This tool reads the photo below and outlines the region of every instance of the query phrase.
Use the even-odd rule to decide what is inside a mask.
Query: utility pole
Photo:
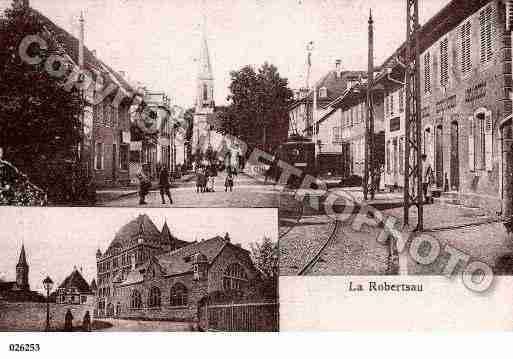
[[[374,155],[374,113],[372,99],[372,93],[374,70],[374,63],[373,59],[374,53],[374,36],[372,12],[371,9],[369,13],[368,28],[368,66],[367,83],[366,106],[365,135],[364,139],[365,143],[364,160],[364,171],[363,188],[364,200],[368,200],[368,194],[370,191],[371,199],[373,200],[375,196],[374,179],[375,164]]]
[[[418,0],[406,0],[407,6],[407,18],[406,79],[405,128],[404,191],[404,226],[409,226],[409,210],[411,206],[417,206],[418,220],[416,230],[421,231],[423,228],[423,203],[421,149],[421,109],[420,86],[420,69],[419,28]]]

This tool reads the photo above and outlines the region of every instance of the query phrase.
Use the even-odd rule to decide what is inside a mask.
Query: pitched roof
[[[176,249],[180,248],[186,245],[190,244],[190,242],[180,240],[173,235],[172,235],[168,225],[166,221],[161,232],[161,240],[162,244],[164,244],[172,246],[173,250]]]
[[[92,293],[91,288],[80,272],[76,269],[74,269],[72,273],[65,279],[59,287],[60,288],[68,289],[73,288],[74,288],[78,289],[81,293]]]
[[[95,279],[93,279],[90,285],[91,292],[92,290],[94,293],[97,289],[97,285]]]
[[[200,253],[206,256],[209,264],[211,264],[224,247],[229,243],[223,238],[219,236],[200,242],[195,242],[189,245],[168,253],[157,256],[157,259],[168,275],[174,275],[188,272],[192,270],[193,258],[194,254]]]
[[[23,244],[21,250],[20,254],[19,259],[17,266],[28,266],[28,264],[26,258],[25,249]]]
[[[150,243],[160,244],[161,234],[156,226],[146,214],[142,214],[135,219],[126,224],[119,229],[106,252],[107,253],[112,250],[116,249],[124,249],[129,248],[137,244],[139,237],[143,238],[145,242]]]
[[[32,8],[30,8],[31,13],[35,15],[42,23],[45,28],[62,49],[71,59],[77,65],[79,61],[79,40],[68,32],[56,24],[40,12]],[[108,86],[111,82],[126,92],[131,93],[136,93],[135,89],[116,71],[96,57],[91,50],[84,46],[84,67],[94,72],[90,75],[94,77],[96,72],[107,72],[109,76],[104,77],[104,85]]]

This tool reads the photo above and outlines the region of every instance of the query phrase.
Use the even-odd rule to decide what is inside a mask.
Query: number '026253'
[[[9,347],[9,351],[14,352],[39,352],[40,350],[40,345],[38,344],[10,344]]]

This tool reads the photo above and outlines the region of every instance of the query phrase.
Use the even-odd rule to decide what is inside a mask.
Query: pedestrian
[[[86,311],[85,315],[84,315],[82,327],[83,331],[87,332],[91,332],[91,319],[90,312],[88,311]]]
[[[432,200],[431,189],[430,187],[432,182],[433,176],[433,172],[431,164],[427,160],[427,156],[426,154],[422,154],[421,158],[422,162],[422,187],[424,199],[424,203],[430,203]]]
[[[215,164],[215,163],[212,162],[209,167],[209,174],[210,190],[211,192],[215,192],[214,185],[215,187],[215,179],[217,176],[217,168]]]
[[[137,174],[137,177],[139,181],[139,196],[140,200],[139,201],[139,205],[143,205],[147,204],[145,200],[145,199],[148,194],[151,187],[151,182],[145,175],[142,171]]]
[[[167,167],[163,166],[160,171],[159,176],[159,186],[161,198],[162,200],[162,204],[165,204],[165,197],[166,195],[169,199],[170,204],[173,204],[172,198],[170,192],[169,173],[166,168]]]
[[[73,316],[70,309],[68,309],[65,315],[65,322],[64,331],[68,332],[72,332],[73,330]]]
[[[231,193],[233,190],[233,184],[234,186],[233,175],[230,173],[229,173],[226,178],[225,181],[225,192],[227,192],[229,187]]]

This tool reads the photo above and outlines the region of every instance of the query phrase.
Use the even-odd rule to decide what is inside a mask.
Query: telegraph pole
[[[367,85],[366,108],[365,135],[364,139],[365,143],[364,162],[364,173],[363,186],[364,200],[367,200],[369,191],[373,201],[375,195],[374,180],[375,163],[374,158],[374,113],[372,99],[372,91],[374,71],[374,63],[373,59],[374,47],[374,37],[372,11],[370,9],[368,24],[368,64]]]
[[[405,170],[404,179],[404,226],[409,226],[409,210],[411,206],[417,206],[418,220],[416,230],[421,231],[423,228],[423,203],[421,149],[421,109],[420,86],[420,66],[419,31],[418,0],[406,0],[407,4],[407,20],[406,77],[405,136],[405,157],[404,166]]]

